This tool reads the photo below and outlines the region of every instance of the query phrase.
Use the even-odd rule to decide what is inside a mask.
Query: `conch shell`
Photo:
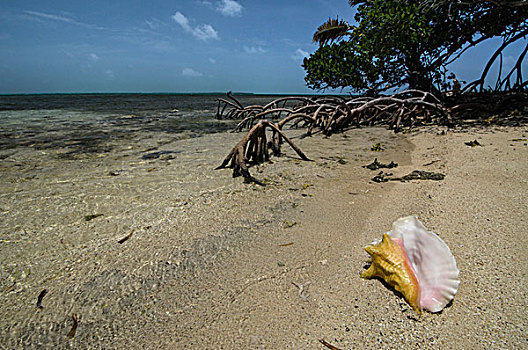
[[[460,284],[459,273],[455,260],[448,246],[434,232],[428,231],[420,221],[413,215],[399,219],[393,223],[392,231],[384,234],[381,242],[375,242],[364,249],[372,256],[372,264],[360,277],[367,279],[377,277],[382,279],[396,290],[401,293],[412,308],[419,314],[424,309],[431,312],[440,312],[454,297]]]

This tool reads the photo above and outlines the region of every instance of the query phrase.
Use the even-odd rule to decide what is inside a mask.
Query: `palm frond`
[[[316,31],[313,36],[313,42],[317,42],[321,46],[322,46],[330,42],[339,40],[345,36],[349,34],[349,30],[353,28],[345,21],[337,17],[336,19],[329,18],[329,20],[318,27]]]

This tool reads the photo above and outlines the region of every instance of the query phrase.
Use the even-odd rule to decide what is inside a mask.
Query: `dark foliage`
[[[490,62],[483,69],[482,77],[468,88],[482,91],[487,88],[485,81],[491,65],[498,60],[501,64],[502,53],[505,48],[528,35],[528,7],[524,1],[422,1],[373,0],[369,1],[349,1],[357,9],[355,19],[359,25],[355,27],[331,19],[322,25],[314,35],[314,39],[320,43],[320,48],[303,61],[303,67],[306,71],[305,79],[309,87],[314,89],[339,88],[348,87],[355,91],[383,91],[404,86],[435,93],[450,88],[446,66],[463,55],[467,49],[494,37],[502,37],[503,45],[490,58]],[[522,77],[521,67],[528,47],[518,55],[516,64],[510,72],[500,72],[496,83],[492,90],[523,90],[528,84]],[[333,31],[326,31],[329,26]],[[322,27],[323,32],[318,35]]]

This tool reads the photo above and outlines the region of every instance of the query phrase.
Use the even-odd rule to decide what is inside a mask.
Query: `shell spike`
[[[397,241],[392,239],[386,232],[381,242],[377,244],[369,245],[364,249],[372,256],[372,264],[360,277],[365,279],[380,278],[396,290],[401,293],[412,308],[419,314],[422,312],[419,303],[420,295],[420,290],[418,281],[403,247],[399,245]]]

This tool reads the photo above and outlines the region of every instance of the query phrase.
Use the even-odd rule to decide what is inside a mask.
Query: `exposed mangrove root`
[[[450,123],[450,113],[436,97],[426,92],[414,90],[409,90],[392,96],[375,98],[361,97],[353,99],[349,99],[339,96],[300,97],[296,96],[279,98],[263,106],[249,106],[245,107],[228,91],[226,99],[219,99],[216,114],[217,119],[241,119],[234,131],[250,130],[242,140],[235,146],[217,169],[227,167],[232,168],[234,177],[243,176],[246,182],[262,183],[250,175],[247,165],[258,164],[269,160],[269,148],[275,156],[280,154],[280,147],[284,140],[291,146],[302,159],[309,160],[302,151],[281,131],[287,123],[291,123],[292,127],[303,127],[307,128],[305,136],[313,134],[315,127],[327,135],[341,131],[351,126],[370,125],[377,123],[387,123],[391,129],[397,131],[403,126],[412,126],[422,120],[429,122],[436,119],[441,123]],[[266,129],[271,129],[272,133],[270,143],[266,134]],[[268,119],[275,121],[271,123]]]
[[[221,165],[215,169],[220,169],[228,167],[233,169],[233,177],[242,176],[244,177],[245,182],[253,182],[263,186],[263,183],[251,176],[248,169],[248,164],[258,164],[269,160],[269,153],[268,149],[269,145],[277,155],[280,149],[279,145],[283,138],[303,160],[310,160],[280,129],[277,125],[266,120],[260,120],[257,124],[252,127],[242,140],[238,142],[221,164]],[[273,131],[272,141],[268,144],[266,132],[266,127]]]
[[[308,97],[300,96],[282,97],[262,106],[244,106],[229,92],[226,99],[219,99],[216,114],[217,119],[241,119],[234,131],[250,130],[242,140],[234,147],[219,168],[233,167],[233,177],[242,175],[246,181],[260,183],[249,174],[248,165],[258,164],[269,160],[269,148],[276,155],[280,155],[280,147],[284,140],[293,148],[302,159],[309,160],[296,145],[291,142],[282,131],[285,125],[289,123],[291,127],[307,128],[304,136],[312,135],[315,129],[327,135],[343,131],[351,127],[385,125],[396,132],[406,128],[423,125],[452,125],[469,113],[474,116],[477,110],[481,115],[516,110],[524,111],[528,106],[528,100],[526,92],[494,94],[490,97],[486,94],[458,94],[450,97],[444,96],[440,99],[431,93],[418,90],[407,90],[390,96],[345,98],[341,96],[318,96]],[[270,129],[272,133],[269,143],[266,134],[266,129]],[[486,121],[497,116],[493,115],[487,119],[480,118]],[[502,82],[507,85],[507,79]]]
[[[454,122],[463,121],[467,123],[470,121],[479,121],[484,124],[497,123],[508,123],[508,120],[511,119],[511,114],[524,114],[528,109],[528,92],[508,92],[469,94],[471,93],[461,95],[453,106],[448,108],[450,112],[454,117]]]
[[[307,133],[310,134],[314,128],[318,128],[327,135],[341,131],[351,126],[386,124],[391,129],[398,131],[402,128],[427,123],[449,124],[451,120],[450,112],[439,99],[430,93],[417,90],[408,90],[391,96],[371,97],[361,97],[348,99],[340,96],[288,97],[283,97],[273,101],[264,106],[250,106],[244,107],[235,97],[228,93],[228,99],[219,99],[216,115],[217,119],[241,119],[234,131],[238,131],[251,128],[258,120],[266,118],[277,122],[280,128],[289,121],[295,120],[293,126],[298,126],[301,121],[308,127]]]

